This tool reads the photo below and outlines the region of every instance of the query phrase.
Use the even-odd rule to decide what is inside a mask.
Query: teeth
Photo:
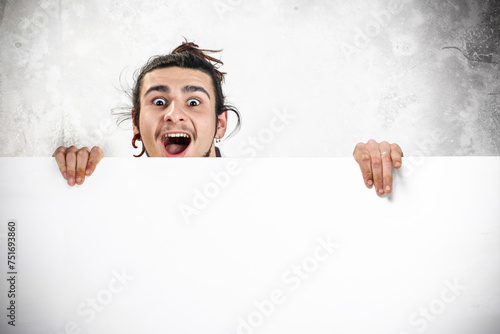
[[[166,133],[165,138],[168,137],[180,137],[189,138],[189,135],[188,135],[184,133],[169,133],[171,134],[167,134]]]

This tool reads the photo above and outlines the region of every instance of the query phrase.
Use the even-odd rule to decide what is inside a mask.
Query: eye
[[[166,100],[162,98],[157,98],[153,100],[153,104],[157,106],[162,106],[166,105]]]
[[[191,106],[198,106],[201,102],[197,99],[191,98],[193,99],[189,99],[187,102],[188,105]]]

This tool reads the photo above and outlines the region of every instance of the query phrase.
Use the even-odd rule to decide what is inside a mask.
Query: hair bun
[[[200,49],[198,45],[192,42],[188,42],[186,38],[183,43],[172,51],[172,54],[187,52],[195,55],[211,63],[214,67],[216,73],[220,82],[224,81],[225,72],[221,72],[217,69],[224,63],[220,60],[210,56],[205,53],[217,53],[223,50],[216,50]]]

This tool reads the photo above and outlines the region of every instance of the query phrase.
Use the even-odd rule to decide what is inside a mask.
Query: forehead
[[[187,85],[198,85],[204,87],[213,97],[213,88],[210,76],[204,72],[199,70],[176,67],[164,68],[156,69],[146,74],[143,79],[143,83],[141,89],[141,96],[150,87],[158,85],[165,85],[174,90],[179,89]]]

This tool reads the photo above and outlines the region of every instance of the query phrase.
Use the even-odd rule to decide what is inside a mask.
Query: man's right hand
[[[62,175],[67,182],[69,186],[74,186],[75,184],[82,185],[86,176],[91,176],[97,165],[104,156],[104,153],[100,147],[94,146],[91,151],[86,147],[79,149],[74,146],[68,148],[63,145],[56,149],[53,155],[55,158]]]

